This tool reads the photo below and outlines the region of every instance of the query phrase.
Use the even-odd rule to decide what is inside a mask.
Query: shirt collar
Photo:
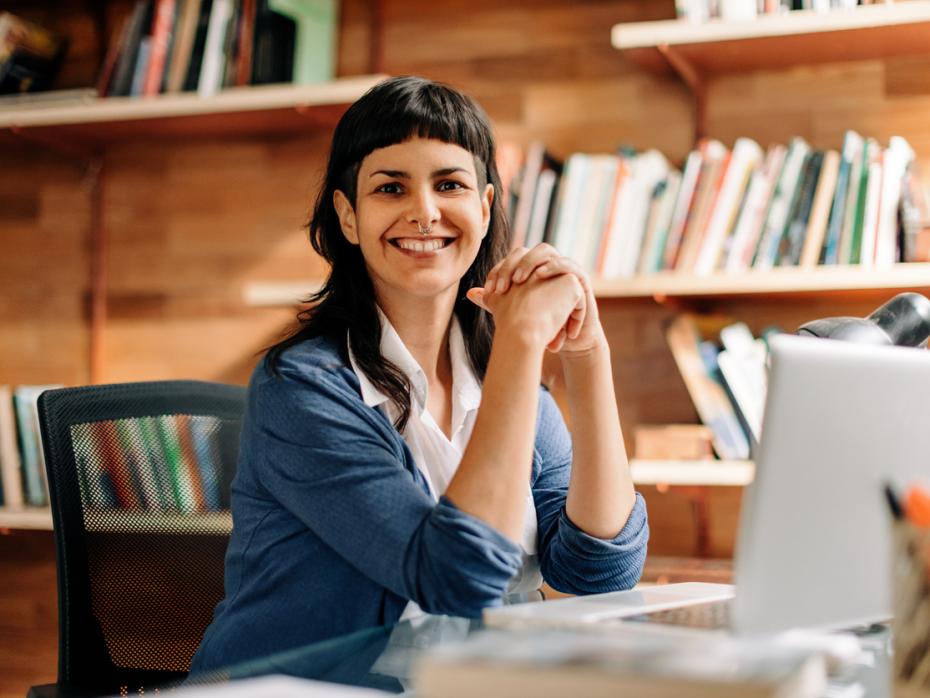
[[[428,390],[425,374],[415,359],[409,351],[384,313],[378,308],[382,329],[380,345],[382,356],[399,367],[411,383],[411,400],[418,413],[422,413],[426,405]],[[480,385],[474,374],[465,348],[464,339],[458,319],[453,314],[449,338],[453,380],[453,389],[464,410],[476,409],[480,403],[481,391]],[[358,365],[350,344],[347,339],[349,360],[353,371],[359,379],[362,398],[366,405],[376,407],[388,401],[388,397],[376,387]]]

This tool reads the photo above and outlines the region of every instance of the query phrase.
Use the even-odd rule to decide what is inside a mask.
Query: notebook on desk
[[[608,623],[688,623],[678,609],[716,604],[725,605],[719,629],[745,634],[770,633],[796,628],[846,628],[888,619],[891,615],[890,522],[882,492],[885,481],[906,482],[930,476],[930,352],[920,349],[877,347],[785,335],[771,339],[771,366],[763,430],[756,459],[756,475],[743,500],[734,567],[735,586],[714,584],[680,584],[485,610],[485,622],[490,626],[519,624],[568,625]]]

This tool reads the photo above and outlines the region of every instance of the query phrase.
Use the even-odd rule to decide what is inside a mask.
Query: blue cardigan
[[[242,433],[238,470],[232,485],[233,530],[225,561],[225,594],[193,660],[191,673],[206,671],[373,626],[397,622],[409,599],[431,613],[478,617],[484,607],[500,604],[510,579],[522,565],[521,548],[486,523],[463,512],[445,497],[435,502],[402,437],[382,412],[363,403],[357,377],[334,341],[316,337],[282,352],[276,377],[262,361],[251,378]],[[560,413],[548,391],[540,389],[532,474],[532,491],[537,514],[540,569],[547,583],[559,590],[580,595],[630,588],[638,581],[646,554],[648,527],[645,506],[640,495],[623,530],[612,541],[590,537],[572,524],[564,510],[572,458],[571,439]]]

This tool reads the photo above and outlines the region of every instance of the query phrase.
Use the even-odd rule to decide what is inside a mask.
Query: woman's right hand
[[[575,274],[562,274],[551,278],[540,278],[535,274],[521,284],[511,286],[504,292],[489,292],[482,288],[471,288],[466,294],[467,298],[494,315],[496,332],[516,336],[541,349],[546,348],[553,352],[559,351],[566,337],[566,327],[570,317],[584,314],[586,298],[584,289]]]

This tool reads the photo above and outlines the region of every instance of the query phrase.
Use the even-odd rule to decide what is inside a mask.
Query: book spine
[[[142,92],[143,96],[154,96],[160,92],[167,58],[168,48],[171,36],[175,12],[175,0],[157,0],[155,16],[150,44],[150,54],[143,83]]]

